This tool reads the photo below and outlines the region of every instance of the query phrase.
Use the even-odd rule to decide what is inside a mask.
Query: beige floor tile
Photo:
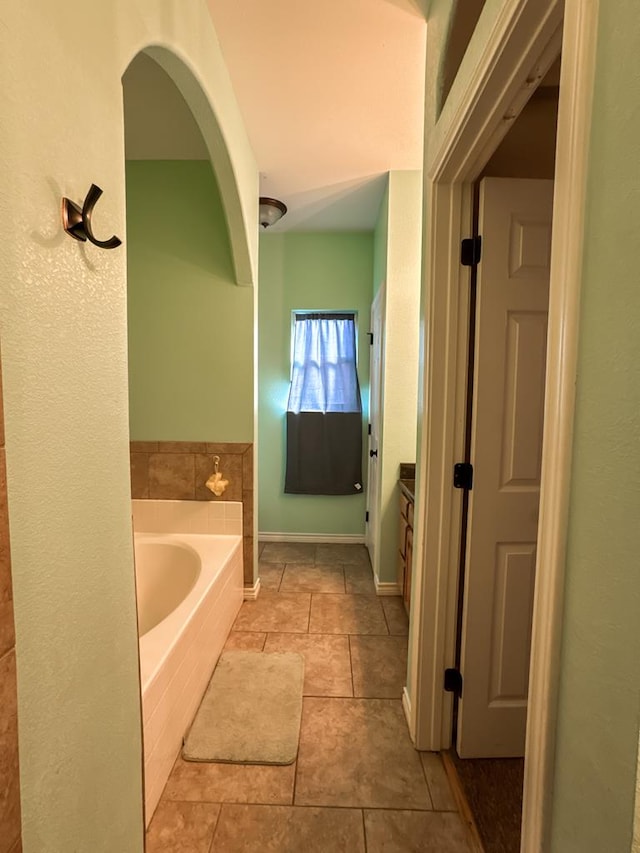
[[[382,604],[389,629],[390,635],[404,636],[408,635],[409,623],[408,617],[404,606],[403,599],[399,596],[381,597]]]
[[[262,651],[266,640],[266,633],[254,632],[231,631],[225,644],[223,651],[237,650],[250,651]]]
[[[304,700],[296,781],[295,805],[412,809],[431,809],[431,802],[419,757],[410,740],[401,704],[398,700],[308,698]]]
[[[318,634],[309,635],[286,633],[269,633],[264,649],[267,652],[296,652],[304,656],[305,661],[304,696],[342,696],[349,697],[353,696],[349,644],[349,639],[345,636],[322,635]]]
[[[302,593],[274,593],[265,591],[260,594],[257,600],[243,603],[233,626],[234,630],[242,631],[277,632],[299,632],[306,633],[308,629],[311,595]]]
[[[430,752],[422,752],[420,754],[428,785],[433,803],[434,809],[441,811],[457,811],[456,803],[451,790],[448,779],[441,757],[438,753]]]
[[[316,545],[309,543],[283,543],[279,542],[275,543],[266,543],[260,557],[261,561],[275,563],[282,563],[315,564],[315,559]]]
[[[318,564],[312,565],[291,563],[286,565],[280,588],[280,592],[296,592],[345,593],[345,583],[342,565],[322,565]]]
[[[401,637],[351,636],[350,642],[353,676],[354,696],[359,697],[400,699],[406,682],[407,666],[407,638]]]
[[[359,595],[315,594],[312,597],[309,631],[313,633],[354,634],[364,634],[387,635],[388,631],[379,597],[373,596]]]
[[[224,805],[222,809],[212,849],[216,853],[365,853],[362,811],[349,809],[298,808],[292,807]]]
[[[263,542],[259,542],[258,545],[258,554],[260,558],[265,546],[265,543]]]
[[[346,592],[353,594],[375,594],[375,588],[373,572],[369,565],[348,565],[344,565]]]
[[[280,586],[285,567],[285,563],[271,563],[259,560],[259,574],[261,586],[261,591],[278,591]]]
[[[211,843],[221,806],[208,803],[178,802],[161,801],[151,822],[146,839],[146,853],[209,853]]]
[[[458,814],[438,812],[398,811],[365,811],[365,825],[367,849],[368,853],[470,853],[466,830]]]
[[[337,544],[316,544],[315,561],[322,564],[333,564],[338,563],[342,564],[370,566],[368,551],[364,545]]]
[[[295,770],[295,764],[284,766],[252,765],[188,762],[178,758],[169,778],[162,799],[177,801],[195,801],[217,803],[225,802],[271,804],[292,804]]]

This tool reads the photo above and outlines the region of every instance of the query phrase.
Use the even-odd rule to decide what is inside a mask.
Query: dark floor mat
[[[464,793],[474,819],[486,853],[519,853],[520,847],[524,759],[460,759],[452,749],[449,754],[455,767]]]

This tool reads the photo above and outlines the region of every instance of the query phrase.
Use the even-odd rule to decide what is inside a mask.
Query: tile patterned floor
[[[264,651],[296,651],[305,657],[303,713],[297,762],[286,767],[191,763],[177,760],[147,834],[147,853],[358,853],[470,853],[465,826],[457,811],[439,755],[416,752],[410,741],[401,704],[407,657],[407,618],[400,598],[376,598],[367,554],[363,546],[270,543],[261,547],[260,568],[262,591],[257,601],[244,602],[225,648]]]

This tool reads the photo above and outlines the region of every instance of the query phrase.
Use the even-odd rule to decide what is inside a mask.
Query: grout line
[[[367,842],[367,838],[365,818],[365,809],[363,808],[361,809],[362,819],[363,832],[364,848],[364,853],[367,853],[368,849]]]
[[[355,688],[353,672],[353,664],[351,642],[351,635],[348,635],[349,658],[351,675],[351,683],[352,697],[357,698],[355,695]]]
[[[213,853],[214,849],[214,845],[215,837],[220,821],[224,804],[225,803],[221,803],[219,808],[213,831],[211,838],[211,842],[209,848],[209,853]]]
[[[276,802],[271,801],[267,802],[240,800],[229,801],[209,800],[196,800],[172,799],[164,797],[163,802],[211,805],[221,805],[221,811],[224,806],[240,806],[279,807],[301,809],[336,809],[350,811],[354,810],[388,812],[406,811],[419,814],[429,814],[433,812],[445,814],[457,814],[449,810],[433,810],[404,805],[386,806],[375,806],[367,805],[363,806],[314,803],[303,803],[299,804]],[[264,765],[243,765],[247,766],[266,766]],[[296,761],[296,777],[297,775],[297,759]]]
[[[384,606],[383,607],[382,602],[380,605],[381,607],[385,623],[387,627],[387,635],[392,637],[387,616]]]
[[[429,798],[431,805],[431,811],[435,811],[434,806],[434,800],[429,783],[428,777],[426,771],[425,764],[420,753],[419,752],[418,756]]]

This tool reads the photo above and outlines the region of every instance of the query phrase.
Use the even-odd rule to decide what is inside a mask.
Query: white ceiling
[[[388,170],[422,169],[424,81],[426,23],[420,0],[274,0],[208,0],[210,11],[261,174],[260,193],[286,202],[290,212],[271,230],[366,229],[374,227]]]

